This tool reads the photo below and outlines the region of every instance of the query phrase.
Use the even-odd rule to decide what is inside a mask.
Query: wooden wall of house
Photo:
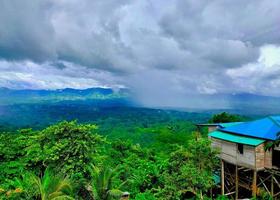
[[[268,151],[266,151],[265,154],[265,158],[264,167],[267,168],[271,169],[272,167],[272,150]]]
[[[272,162],[272,150],[268,151],[265,151],[265,156],[264,167],[266,168],[270,168],[271,169],[273,165]],[[264,144],[262,144],[264,148],[266,144],[265,142]]]
[[[264,145],[262,144],[256,147],[256,168],[259,169],[264,167],[265,160],[265,156]]]
[[[221,141],[221,158],[233,164],[237,164],[237,158],[236,160],[237,152],[236,154],[237,148],[235,143],[233,143],[225,141]]]
[[[243,146],[243,154],[240,154],[238,151],[237,143],[234,143],[214,138],[211,138],[212,144],[212,146],[219,149],[220,151],[220,158],[226,161],[227,162],[240,166],[242,166],[253,169],[256,169],[256,148],[252,146],[246,145]],[[258,165],[261,166],[261,164],[264,165],[264,161],[265,159],[264,158],[262,163],[262,161],[258,161]],[[258,159],[260,159],[262,153],[261,151],[258,155]]]
[[[222,144],[221,140],[211,137],[208,138],[211,140],[211,145],[213,148],[217,148],[220,149],[221,148],[221,144]]]
[[[241,155],[238,151],[238,147],[236,143],[229,142],[222,140],[210,137],[210,138],[212,142],[212,146],[219,149],[220,151],[220,158],[221,158],[227,162],[240,166],[242,166],[253,169],[257,169],[258,170],[266,168],[271,169],[272,167],[272,150],[268,151],[265,151],[265,143],[261,144],[260,145],[256,147],[247,145],[244,145],[244,153],[242,154]],[[280,146],[279,149],[280,151]]]
[[[268,168],[272,168],[272,151],[265,151],[264,146],[265,148],[265,144],[264,143],[256,147],[256,168],[259,169]]]
[[[244,150],[243,154],[240,154],[237,149],[237,152],[236,150],[237,158],[236,156],[237,161],[237,165],[246,167],[255,169],[256,164],[255,166],[256,160],[256,156],[255,158],[256,152],[255,153],[256,148],[254,146],[246,145],[244,145]],[[237,147],[237,144],[236,145]]]

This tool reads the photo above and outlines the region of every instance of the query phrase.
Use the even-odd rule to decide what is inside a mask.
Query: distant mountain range
[[[237,95],[233,95],[229,98],[231,105],[231,107],[239,111],[239,113],[248,114],[255,114],[264,115],[262,114],[269,115],[279,115],[280,113],[280,98],[278,97],[265,96],[248,94],[241,94]]]
[[[58,90],[13,90],[5,88],[0,88],[0,130],[11,130],[15,128],[30,127],[41,128],[62,120],[72,120],[76,119],[82,122],[110,123],[110,126],[118,126],[118,123],[126,123],[128,121],[138,122],[143,117],[147,119],[150,117],[164,121],[166,118],[175,118],[197,122],[205,122],[213,114],[226,111],[227,112],[249,116],[252,118],[257,118],[269,115],[280,115],[280,98],[276,97],[271,97],[249,94],[226,94],[204,95],[194,95],[188,98],[182,98],[186,103],[184,107],[152,107],[146,108],[145,104],[142,104],[133,98],[133,92],[126,89],[115,90],[108,88],[92,88],[83,90],[71,89],[70,88]]]
[[[194,96],[193,101],[195,102],[193,111],[197,111],[200,110],[204,112],[207,110],[210,110],[216,112],[217,110],[222,111],[227,111],[233,113],[241,114],[246,115],[280,115],[280,98],[278,97],[265,96],[245,93],[240,94],[222,94],[206,95]]]
[[[129,90],[125,89],[114,90],[109,88],[100,88],[78,89],[72,89],[70,88],[54,90],[14,90],[6,88],[0,88],[0,105],[6,105],[28,103],[49,103],[67,101],[95,100],[119,99],[127,99],[129,96]]]
[[[22,104],[32,104],[66,103],[64,102],[73,103],[81,103],[86,102],[88,105],[89,101],[94,105],[102,106],[121,105],[141,105],[145,108],[145,105],[133,98],[133,92],[128,89],[123,89],[115,90],[108,88],[71,89],[71,88],[52,90],[16,90],[5,88],[0,88],[0,106]],[[264,96],[244,93],[242,94],[224,94],[202,95],[193,95],[188,98],[183,98],[182,101],[186,101],[186,106],[179,108],[175,106],[168,107],[157,107],[157,108],[201,112],[211,112],[224,111],[224,110],[235,113],[247,115],[269,115],[280,114],[280,98],[276,97]],[[155,106],[148,106],[154,108]]]

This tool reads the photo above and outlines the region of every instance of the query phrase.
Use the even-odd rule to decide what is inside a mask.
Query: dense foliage
[[[119,140],[113,137],[109,138],[97,134],[102,127],[90,124],[80,124],[75,121],[68,122],[64,121],[41,130],[23,129],[14,134],[0,133],[0,199],[7,199],[76,199],[99,200],[119,199],[124,191],[129,191],[131,199],[143,200],[166,199],[183,199],[196,197],[201,199],[209,195],[210,188],[214,187],[213,173],[217,165],[216,152],[210,148],[210,144],[207,137],[202,137],[197,133],[192,133],[196,127],[189,122],[177,121],[165,124],[156,123],[152,125],[135,127],[138,135],[131,137],[132,141],[126,140],[121,136]]]
[[[221,112],[223,113],[220,113],[213,115],[211,119],[208,121],[211,123],[221,123],[234,122],[238,122],[245,121],[248,119],[245,117],[240,115],[232,114],[225,112]]]
[[[83,123],[91,123],[99,126],[99,134],[119,138],[120,136],[129,138],[136,133],[138,133],[138,128],[146,128],[157,124],[161,125],[172,124],[176,121],[190,121],[196,123],[205,121],[210,118],[211,115],[206,113],[196,113],[175,111],[155,109],[132,107],[121,105],[117,102],[110,100],[104,100],[100,101],[69,101],[53,103],[48,102],[44,103],[30,104],[0,105],[0,131],[12,131],[24,128],[32,128],[35,130],[40,130],[63,120],[71,121],[76,120]]]

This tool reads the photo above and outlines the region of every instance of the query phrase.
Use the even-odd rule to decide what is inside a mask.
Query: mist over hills
[[[241,93],[239,94],[224,94],[202,95],[193,99],[201,107],[194,107],[194,110],[200,110],[202,113],[208,110],[217,111],[226,111],[237,114],[248,115],[264,116],[269,115],[276,115],[280,113],[280,97],[265,96],[246,93]]]
[[[110,127],[112,128],[104,131],[105,134],[110,134],[113,129],[118,126],[129,127],[136,123],[140,126],[147,126],[144,124],[165,123],[170,123],[172,120],[197,123],[206,122],[214,114],[225,111],[231,113],[244,115],[253,118],[258,118],[269,115],[275,115],[280,113],[279,103],[280,98],[254,95],[250,94],[219,94],[194,96],[186,98],[186,107],[166,106],[149,106],[138,100],[133,96],[133,91],[126,89],[115,90],[108,88],[92,88],[81,90],[68,88],[59,90],[13,90],[6,88],[0,88],[0,131],[13,130],[31,127],[36,129],[40,129],[63,120],[77,120],[80,122],[87,122],[99,124],[102,127]]]
[[[65,104],[87,104],[96,107],[104,107],[127,106],[155,108],[177,110],[193,112],[208,112],[213,113],[221,111],[227,111],[239,114],[248,115],[272,115],[280,113],[280,98],[278,97],[264,96],[246,93],[236,94],[227,94],[195,95],[186,97],[182,97],[181,101],[186,102],[181,106],[171,105],[161,106],[161,103],[159,99],[158,105],[147,105],[134,97],[133,91],[126,89],[127,88],[115,90],[111,88],[99,88],[77,89],[68,88],[55,90],[32,90],[28,89],[20,90],[16,90],[5,88],[0,88],[0,105],[2,106],[22,104],[48,104],[52,103]]]

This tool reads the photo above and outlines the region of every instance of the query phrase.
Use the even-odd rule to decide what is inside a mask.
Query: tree
[[[18,132],[17,134],[5,133],[0,134],[0,184],[4,184],[17,177],[23,172],[26,166],[26,162],[23,158],[27,155],[25,150],[29,143],[33,143],[31,131],[33,134],[32,130],[28,129],[29,130],[26,129],[19,131]]]
[[[226,112],[224,112],[217,114],[213,115],[211,119],[208,121],[211,123],[222,123],[233,122],[237,122],[244,121],[245,119],[245,118],[239,115],[231,114],[230,114]]]
[[[214,185],[213,173],[218,164],[217,156],[217,152],[211,148],[210,141],[206,138],[202,138],[198,137],[189,141],[187,147],[179,146],[177,151],[171,154],[168,167],[164,174],[164,178],[165,182],[164,188],[156,195],[160,196],[164,196],[168,199],[184,199],[189,198],[191,194],[195,196],[200,199],[202,199],[204,194]]]
[[[70,179],[59,174],[55,174],[50,168],[47,168],[44,173],[44,174],[41,178],[32,173],[28,172],[24,173],[21,178],[16,178],[13,184],[17,189],[14,191],[18,191],[17,199],[29,199],[52,200],[74,200],[73,195],[73,183]],[[11,192],[14,193],[16,192]]]
[[[114,179],[115,179],[117,175],[116,171],[106,167],[99,168],[95,167],[93,167],[91,173],[92,177],[92,181],[91,184],[92,188],[93,196],[95,200],[108,200],[114,198],[118,198],[121,196],[122,192],[119,188],[115,188],[114,185]]]
[[[101,148],[100,146],[105,140],[100,136],[95,133],[97,128],[95,125],[87,124],[79,124],[75,121],[67,122],[65,121],[58,124],[49,127],[43,130],[36,135],[35,138],[36,144],[31,144],[28,153],[29,156],[36,155],[42,160],[43,168],[41,171],[48,166],[54,169],[70,176],[74,176],[78,179],[84,177],[89,178],[88,175],[89,173],[88,168],[91,164],[98,163],[100,158],[99,153]]]
[[[276,147],[279,147],[280,143],[280,132],[278,132],[277,135],[277,139],[274,141],[270,141],[266,143],[264,149],[265,147],[265,151],[270,151]]]
[[[112,148],[109,153],[110,157],[113,161],[113,167],[118,165],[118,175],[116,178],[116,185],[119,185],[125,183],[122,187],[125,190],[130,192],[131,198],[134,198],[137,194],[142,193],[149,192],[154,188],[159,188],[161,183],[160,180],[165,167],[167,165],[167,161],[166,157],[162,157],[156,154],[160,152],[156,152],[152,149],[148,149],[144,148],[139,145],[132,144],[130,141],[117,141],[112,142]]]

